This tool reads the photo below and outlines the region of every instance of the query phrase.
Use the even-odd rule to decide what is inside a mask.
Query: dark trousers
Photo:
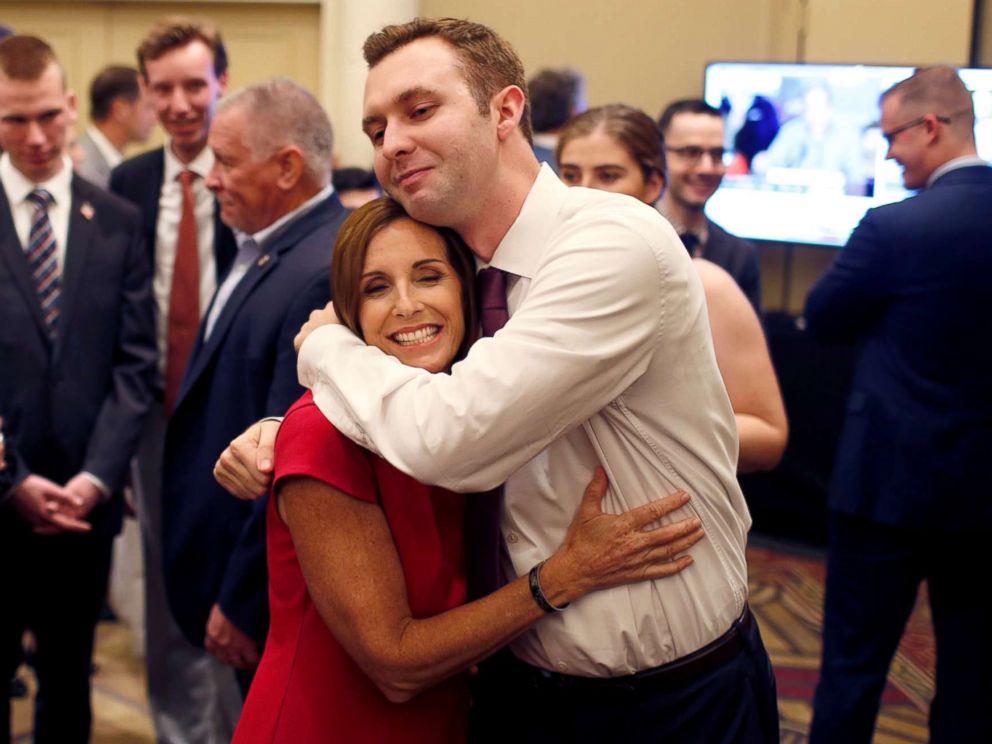
[[[821,674],[815,697],[810,744],[866,744],[871,741],[887,672],[912,610],[921,581],[927,579],[936,640],[937,659],[936,692],[930,708],[930,731],[933,744],[956,742],[992,742],[992,719],[986,710],[992,698],[992,602],[987,584],[992,566],[988,536],[983,541],[978,535],[948,534],[933,530],[911,530],[832,512],[830,524]]]
[[[517,744],[604,744],[616,742],[664,742],[668,744],[779,744],[779,726],[775,683],[772,668],[755,621],[743,635],[743,649],[733,657],[693,679],[676,678],[667,683],[663,677],[637,680],[636,676],[606,681],[548,684],[541,681],[541,675],[506,652],[496,657],[491,668],[483,668],[473,684],[473,703],[469,739],[470,744],[485,744],[511,741]]]
[[[3,567],[0,583],[5,608],[0,613],[0,673],[6,685],[20,663],[20,643],[25,629],[31,629],[36,641],[34,663],[38,680],[38,689],[35,701],[34,740],[37,744],[73,744],[89,742],[92,716],[90,702],[90,669],[96,623],[106,594],[112,548],[112,536],[78,535],[41,536],[5,530],[0,535],[0,563]],[[0,709],[0,737],[10,735],[10,701],[5,697]]]

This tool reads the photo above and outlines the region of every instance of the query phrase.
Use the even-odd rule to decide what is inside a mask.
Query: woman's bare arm
[[[306,583],[321,616],[337,640],[390,700],[399,703],[490,655],[544,616],[530,592],[527,577],[522,577],[484,598],[425,620],[411,617],[401,565],[384,513],[376,504],[360,501],[312,478],[288,479],[279,491],[279,508],[291,532]],[[606,489],[606,476],[598,469],[562,546],[544,565],[539,578],[549,602],[559,607],[595,590],[625,583],[667,577],[691,565],[692,558],[681,553],[703,537],[698,520],[693,518],[655,529],[645,528],[689,500],[681,492],[620,515],[603,514],[599,504]]]
[[[788,440],[788,424],[784,405],[760,321],[750,303],[729,274],[713,263],[702,259],[693,259],[703,285],[716,356],[736,417],[740,445],[738,472],[744,473],[771,470],[780,461]]]

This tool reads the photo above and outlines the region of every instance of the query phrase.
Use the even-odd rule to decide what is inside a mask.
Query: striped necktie
[[[28,243],[26,250],[29,266],[41,307],[49,338],[55,338],[59,313],[60,282],[54,232],[48,214],[48,205],[54,201],[50,193],[42,189],[36,189],[27,196],[27,200],[34,205],[34,211],[32,215]]]

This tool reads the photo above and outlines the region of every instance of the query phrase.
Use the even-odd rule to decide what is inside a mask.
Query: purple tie
[[[506,289],[506,273],[500,269],[489,267],[478,272],[477,279],[481,323],[483,336],[491,337],[506,324],[509,318],[507,306]]]
[[[464,522],[466,547],[468,591],[470,599],[482,597],[496,590],[501,585],[499,568],[502,543],[499,526],[504,489],[502,485],[487,492],[471,495],[466,505]],[[483,336],[492,337],[509,319],[506,298],[506,273],[499,269],[486,267],[477,274],[477,288]]]

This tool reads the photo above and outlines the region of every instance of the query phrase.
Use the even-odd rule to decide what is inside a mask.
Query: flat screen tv
[[[734,234],[753,239],[839,247],[845,244],[849,235],[868,208],[902,199],[910,194],[902,187],[900,166],[885,159],[886,147],[880,132],[878,101],[881,92],[913,73],[913,67],[721,62],[706,66],[704,98],[724,113],[726,121],[727,174],[721,187],[707,205],[707,216]],[[976,134],[979,156],[992,160],[992,69],[962,69],[959,74],[973,94],[976,113]]]

